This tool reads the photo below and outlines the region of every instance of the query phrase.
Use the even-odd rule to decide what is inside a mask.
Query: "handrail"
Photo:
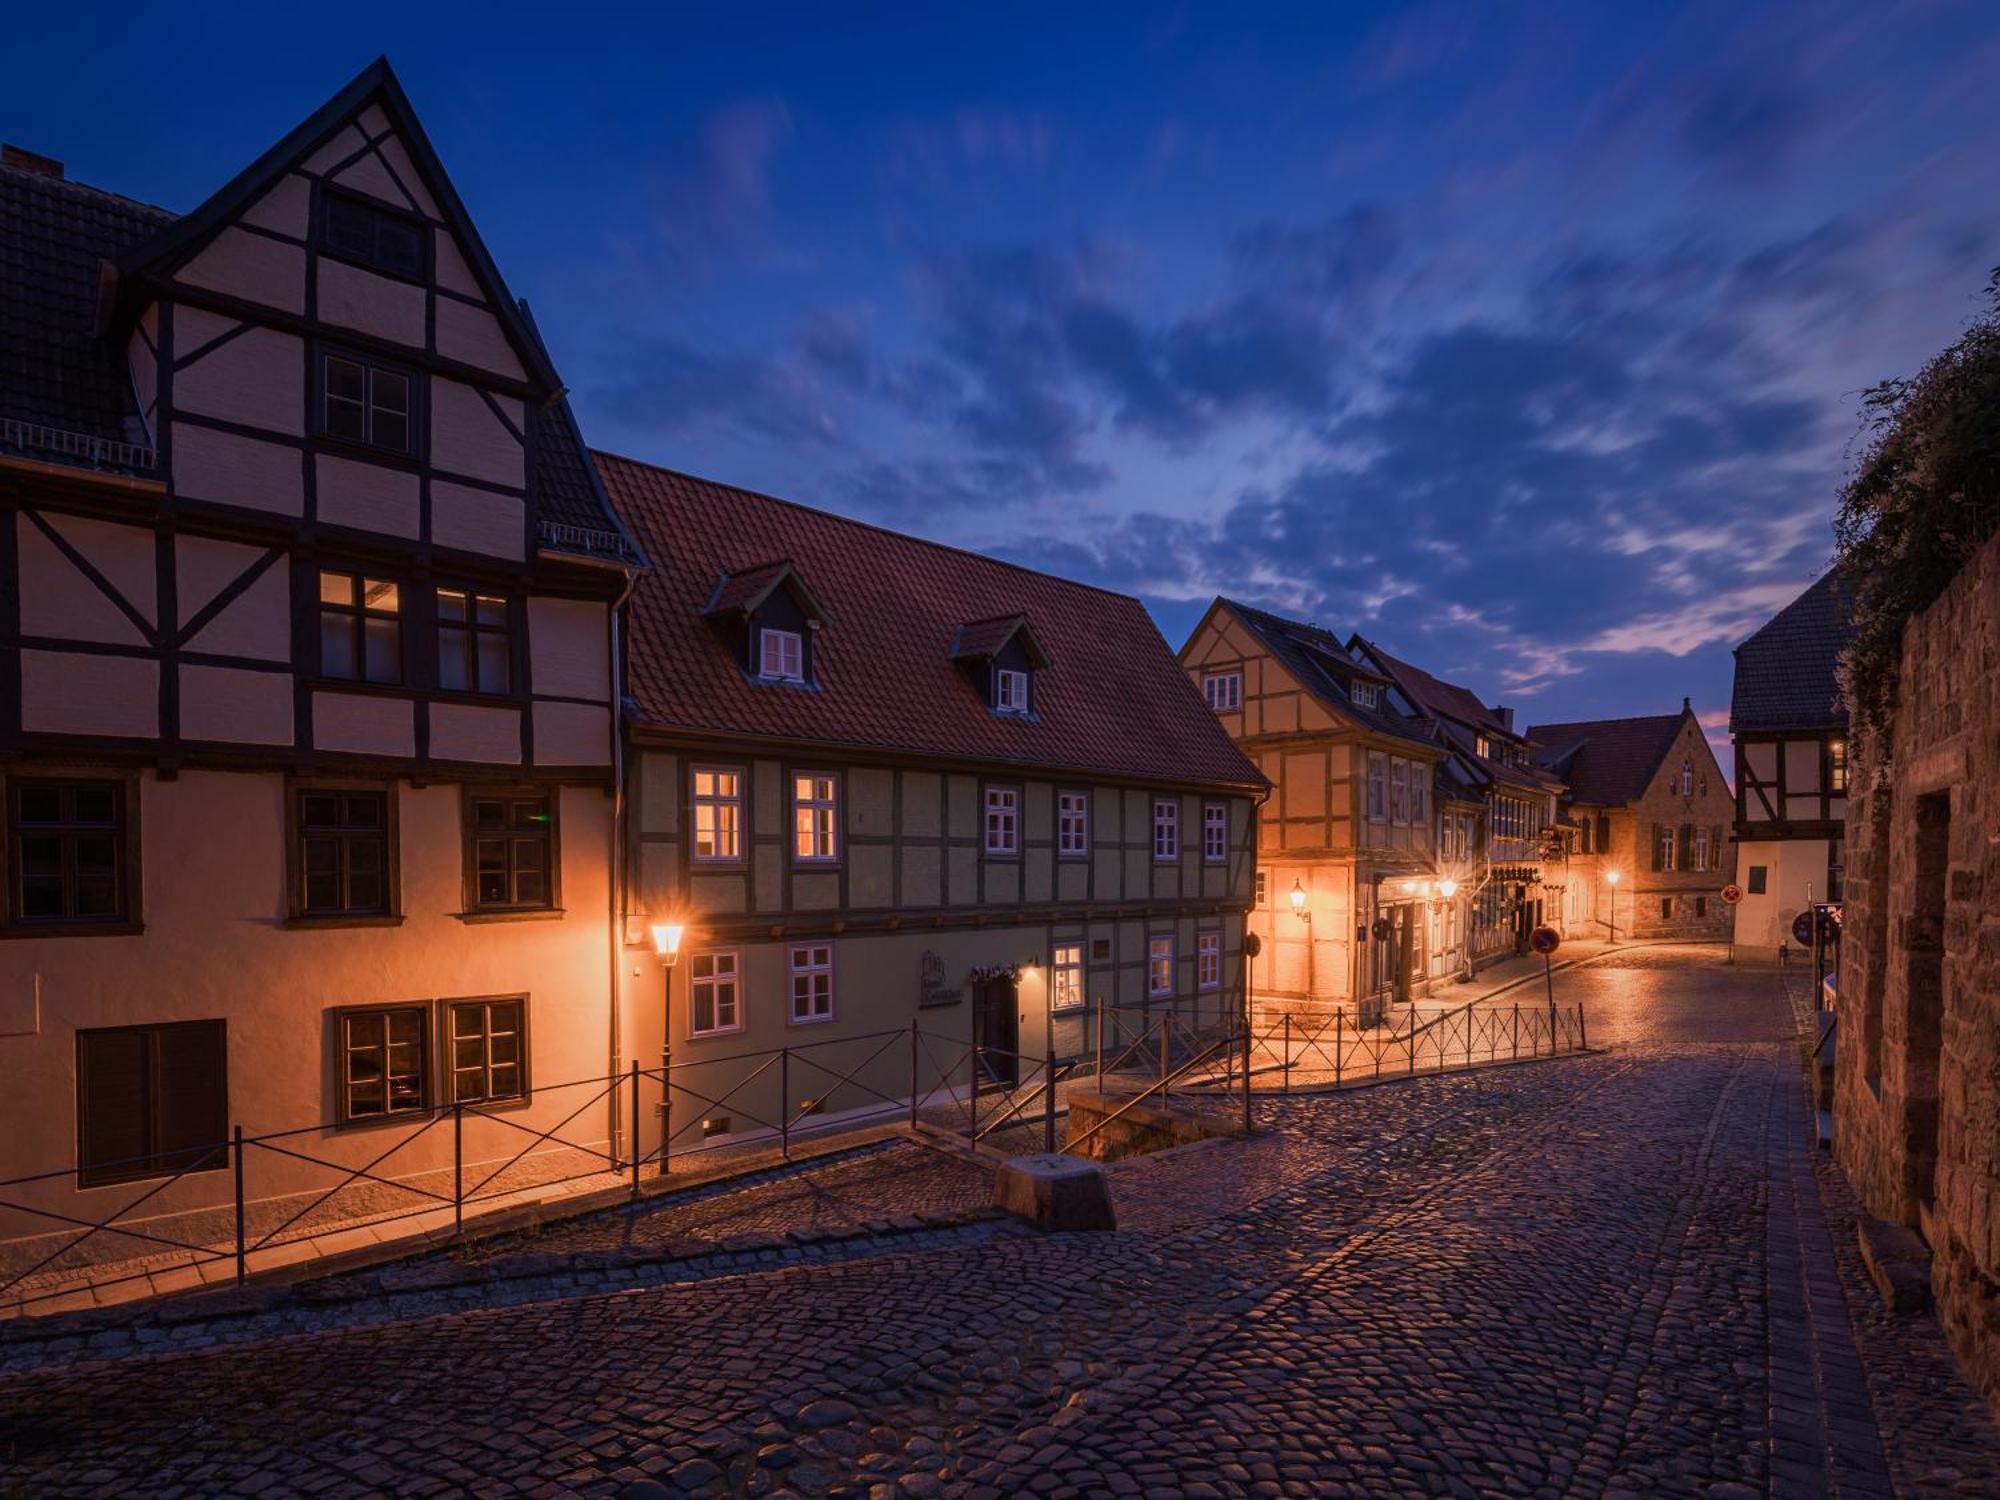
[[[1068,1140],[1065,1149],[1073,1149],[1087,1141],[1130,1110],[1157,1092],[1164,1092],[1175,1081],[1198,1065],[1208,1062],[1218,1050],[1231,1048],[1242,1038],[1233,1033],[1212,1044],[1180,1067],[1154,1081],[1139,1093],[1130,1097],[1119,1107],[1083,1133]]]

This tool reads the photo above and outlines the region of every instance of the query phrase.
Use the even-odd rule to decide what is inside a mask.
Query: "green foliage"
[[[1855,728],[1882,731],[1895,711],[1903,627],[1909,618],[1932,603],[2000,523],[2000,268],[1988,281],[1985,309],[1961,337],[1912,378],[1886,381],[1865,392],[1863,407],[1868,446],[1842,496],[1836,520],[1837,566],[1854,595],[1854,635],[1842,671],[1843,688]]]

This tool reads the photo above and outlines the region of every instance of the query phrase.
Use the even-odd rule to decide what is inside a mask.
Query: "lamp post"
[[[656,954],[664,968],[662,1100],[662,1141],[659,1170],[662,1178],[670,1174],[671,1118],[671,1036],[672,981],[685,928],[684,924],[670,921],[652,924],[650,931]],[[633,1148],[636,1155],[639,1146],[635,1140]]]
[[[1605,877],[1611,887],[1608,922],[1609,930],[1608,943],[1615,943],[1615,901],[1617,889],[1622,874],[1618,869],[1614,868],[1607,871]]]

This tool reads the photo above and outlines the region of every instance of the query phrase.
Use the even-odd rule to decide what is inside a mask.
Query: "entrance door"
[[[1014,1087],[1018,1081],[1018,1060],[1019,1034],[1016,985],[1011,979],[995,979],[975,985],[973,999],[973,1040],[975,1044],[975,1080],[980,1087]]]

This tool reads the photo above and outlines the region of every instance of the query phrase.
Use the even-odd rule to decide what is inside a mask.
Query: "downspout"
[[[611,867],[607,898],[607,931],[609,974],[608,1011],[609,1023],[607,1078],[617,1080],[621,1071],[623,909],[626,873],[626,798],[623,745],[623,689],[621,612],[636,586],[638,570],[626,567],[624,587],[607,614],[607,636],[612,694],[612,834]],[[611,1155],[616,1159],[622,1119],[615,1083],[607,1087],[607,1107],[610,1115],[608,1140],[613,1144]],[[636,1156],[637,1141],[630,1143]]]

